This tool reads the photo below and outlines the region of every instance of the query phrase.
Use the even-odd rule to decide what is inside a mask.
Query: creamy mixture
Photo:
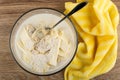
[[[31,17],[25,20],[20,26],[18,31],[16,35],[15,42],[15,49],[16,53],[15,55],[17,59],[17,60],[23,67],[29,71],[36,73],[44,73],[53,71],[58,70],[65,66],[67,64],[68,64],[72,57],[75,51],[76,47],[76,39],[74,33],[69,24],[65,21],[64,21],[57,26],[53,29],[49,31],[44,29],[46,28],[44,27],[51,27],[61,19],[61,18],[55,15],[49,14],[45,13],[47,14],[38,14]]]
[[[45,24],[44,26],[40,25],[36,27],[31,24],[30,24],[26,26],[25,27],[22,31],[20,35],[20,38],[17,45],[19,46],[19,47],[23,52],[22,57],[25,62],[31,66],[33,70],[43,72],[45,72],[49,70],[51,66],[56,66],[57,64],[58,63],[67,56],[68,52],[69,46],[68,40],[65,38],[64,33],[63,31],[59,29],[60,30],[53,30],[55,29],[49,30],[45,30]]]

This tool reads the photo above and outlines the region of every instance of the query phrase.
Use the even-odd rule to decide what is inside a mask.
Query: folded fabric
[[[88,80],[93,78],[97,76],[107,72],[111,70],[114,66],[116,61],[117,55],[118,40],[117,33],[117,28],[119,21],[119,14],[117,9],[113,2],[110,0],[88,0],[88,4],[83,8],[71,16],[71,20],[72,20],[77,30],[79,39],[78,49],[75,57],[72,62],[66,69],[64,75],[65,80]],[[86,0],[77,0],[77,3],[67,2],[65,4],[65,14],[66,14],[72,10],[77,4]]]

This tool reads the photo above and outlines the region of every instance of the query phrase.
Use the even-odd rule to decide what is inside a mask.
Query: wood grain
[[[74,1],[76,0],[0,0],[0,80],[63,80],[63,74],[64,70],[54,75],[50,76],[36,76],[28,73],[21,69],[16,63],[13,58],[9,49],[9,37],[11,30],[13,26],[13,25],[19,16],[25,12],[31,9],[41,7],[47,7],[54,8],[59,10],[64,11],[64,3],[68,1],[76,2]],[[116,64],[114,68],[109,72],[103,75],[99,76],[92,80],[120,80],[120,50],[120,46],[118,48],[118,56]],[[117,6],[120,13],[120,0],[112,0]],[[120,24],[118,27],[118,32],[120,31]],[[119,32],[118,35],[120,39],[120,33]],[[119,44],[120,44],[120,40],[119,38]]]

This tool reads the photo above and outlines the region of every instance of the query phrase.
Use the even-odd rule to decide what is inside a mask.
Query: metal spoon
[[[73,14],[82,8],[88,3],[86,2],[81,2],[83,3],[79,3],[75,8],[72,8],[74,9],[70,11],[72,12],[70,12],[63,18],[59,21],[52,27],[50,28],[51,27],[47,27],[44,29],[49,30],[50,30],[57,26],[57,25],[65,19]]]

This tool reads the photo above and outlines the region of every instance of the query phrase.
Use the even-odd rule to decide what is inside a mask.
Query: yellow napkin
[[[87,2],[89,2],[86,6],[71,16],[71,18],[78,32],[79,40],[78,49],[75,57],[72,62],[66,69],[64,74],[65,80],[88,80],[92,78],[107,72],[111,70],[115,64],[117,55],[118,40],[117,33],[117,26],[119,22],[119,14],[117,9],[113,2],[110,0],[90,0]],[[65,4],[65,12],[66,14],[72,10],[78,3],[83,1],[85,0],[77,0],[77,3],[67,2]]]

